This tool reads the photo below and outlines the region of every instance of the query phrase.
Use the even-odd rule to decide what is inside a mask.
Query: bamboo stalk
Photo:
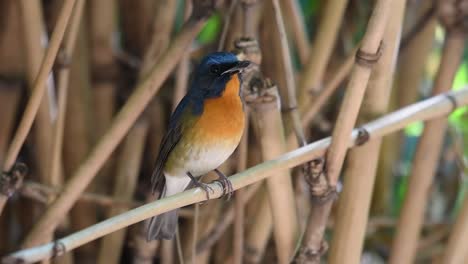
[[[206,200],[206,194],[199,188],[193,188],[176,195],[155,201],[104,221],[51,243],[15,252],[1,259],[5,263],[14,263],[20,260],[24,263],[28,263],[51,257],[55,251],[59,255],[76,248],[88,242],[125,227],[156,215],[178,208]],[[369,134],[370,138],[376,139],[404,128],[410,123],[417,121],[424,121],[446,115],[458,107],[468,106],[468,87],[454,92],[441,94],[391,113],[362,126]],[[272,176],[272,172],[290,168],[319,157],[324,154],[331,141],[331,138],[325,138],[260,164],[230,177],[234,190],[239,189]],[[209,185],[213,188],[212,198],[219,198],[223,192],[223,187],[217,182]],[[346,145],[351,147],[357,144],[359,128],[353,131]]]
[[[244,253],[244,239],[245,229],[244,231],[245,223],[245,215],[246,195],[246,191],[240,188],[235,194],[234,208],[235,214],[234,220],[233,235],[233,259],[232,264],[241,264],[243,259]],[[247,168],[248,151],[249,131],[250,126],[249,123],[249,114],[247,110],[245,114],[246,118],[246,123],[241,141],[237,150],[238,157],[237,158],[237,164],[236,171],[237,173],[243,171]]]
[[[36,0],[28,1],[19,1],[20,12],[21,18],[25,52],[27,61],[26,68],[26,75],[30,91],[32,96],[35,83],[45,53],[45,49],[43,45],[44,39],[44,35],[46,34],[42,12],[42,3]],[[36,150],[31,154],[34,156],[33,167],[37,170],[37,174],[42,182],[50,182],[50,159],[46,158],[51,156],[52,139],[53,131],[53,119],[55,119],[55,99],[53,95],[53,83],[49,82],[44,84],[45,90],[40,102],[35,119],[33,133],[33,139]]]
[[[172,70],[180,58],[183,52],[202,27],[206,18],[211,12],[217,2],[198,2],[198,0],[191,18],[185,25],[182,31],[174,40],[160,60],[152,69],[150,77],[137,86],[135,90],[121,110],[117,115],[108,131],[106,132],[87,158],[75,172],[65,186],[64,190],[45,212],[29,234],[23,244],[25,247],[37,244],[42,234],[46,233],[55,228],[60,221],[63,215],[69,210],[76,200],[96,174],[106,160],[145,107],[149,102],[154,94],[160,87],[162,83]]]
[[[65,183],[69,178],[70,174],[75,170],[88,154],[90,150],[92,141],[91,135],[92,127],[92,110],[90,109],[91,101],[90,95],[91,91],[91,81],[89,68],[89,52],[87,46],[87,32],[84,20],[79,29],[76,47],[71,60],[70,69],[69,85],[67,97],[64,137],[62,154],[63,158],[64,177]],[[81,202],[76,204],[70,212],[70,226],[72,230],[79,230],[97,222],[97,213],[95,204]],[[95,258],[96,243],[92,243],[81,248],[76,252],[77,258],[90,260]],[[86,191],[96,192],[90,188]]]
[[[435,27],[437,23],[436,19],[430,19],[425,27],[411,39],[405,47],[401,46],[401,50],[398,60],[398,72],[396,76],[396,90],[394,89],[391,100],[390,109],[408,105],[418,100],[424,72],[429,53],[432,48],[434,40]],[[391,197],[391,189],[387,187],[392,184],[394,175],[394,170],[400,151],[402,136],[400,133],[383,139],[381,150],[381,154],[375,186],[374,197],[372,204],[372,213],[382,214],[389,212]],[[414,6],[413,9],[417,14],[420,13],[419,20],[422,14],[427,8],[422,9],[419,3],[408,4],[408,8]],[[415,12],[410,12],[413,10],[408,10],[407,14],[408,19],[415,15]],[[429,6],[433,4],[432,2],[424,2],[423,6]]]
[[[117,29],[117,0],[106,0],[102,1],[89,1],[89,15],[90,57],[92,76],[91,88],[92,96],[91,105],[93,109],[93,120],[92,141],[96,143],[109,127],[116,110],[116,89],[117,79],[119,75],[119,67],[114,55],[114,40]],[[114,155],[111,156],[99,172],[98,176],[92,184],[91,189],[101,193],[111,193],[110,187],[113,186],[113,179],[112,174],[114,159]]]
[[[290,53],[287,38],[279,0],[271,0],[274,14],[274,20],[276,25],[275,36],[276,41],[274,42],[279,44],[278,50],[279,49],[281,56],[272,56],[279,59],[274,64],[278,64],[283,66],[281,71],[276,71],[280,74],[277,78],[285,80],[283,81],[279,81],[280,85],[279,88],[281,96],[281,109],[286,110],[287,114],[286,130],[288,132],[288,127],[292,127],[290,130],[294,131],[297,139],[298,145],[302,146],[306,144],[306,141],[300,119],[299,113],[297,107],[297,103],[296,86],[294,78],[294,72]]]
[[[420,85],[424,71],[424,65],[433,46],[434,35],[437,22],[436,18],[431,18],[427,25],[409,42],[406,48],[402,50],[399,60],[399,68],[397,80],[399,87],[402,87],[402,92],[398,95],[399,106],[405,106],[415,102],[418,98],[418,96]],[[424,5],[431,5],[433,4],[428,2]]]
[[[305,65],[310,55],[309,42],[303,19],[299,5],[298,1],[292,0],[282,0],[281,2],[282,10],[284,11],[285,21],[290,24],[289,26],[292,32],[294,41],[293,42],[296,46],[297,51],[299,59],[301,65]]]
[[[329,256],[328,263],[360,263],[363,248],[366,229],[378,162],[381,143],[381,139],[369,141],[365,146],[355,148],[350,151],[349,156],[348,166],[344,175],[344,187],[340,198]],[[389,21],[384,34],[383,40],[386,45],[381,57],[376,66],[369,81],[369,89],[364,99],[360,122],[368,122],[373,117],[382,115],[386,112],[393,84],[393,78],[399,46],[406,3],[406,0],[394,1]]]
[[[50,41],[49,46],[43,60],[39,71],[38,72],[33,86],[34,88],[23,115],[23,117],[15,134],[15,136],[8,150],[6,159],[3,168],[5,171],[9,171],[14,165],[20,149],[24,142],[39,108],[41,102],[46,88],[46,81],[53,65],[53,62],[56,56],[71,14],[72,9],[76,0],[68,0],[64,2],[61,13],[58,19],[56,28],[55,28]]]
[[[19,11],[19,2],[15,0],[10,0],[6,1],[0,1],[0,60],[9,63],[0,63],[0,118],[1,122],[0,129],[0,167],[3,168],[6,153],[10,140],[13,136],[13,132],[15,128],[18,115],[20,99],[25,94],[24,85],[21,77],[24,71],[24,53],[18,47],[18,43],[24,43],[20,19],[17,15]],[[25,205],[23,200],[11,204],[12,210],[6,210],[4,215],[0,216],[0,237],[5,238],[0,240],[0,252],[8,252],[13,248],[14,242],[14,232],[10,227],[12,214],[19,213],[23,216],[18,220],[22,230],[31,224],[31,210],[32,206]],[[0,215],[5,206],[9,196],[0,195]],[[4,174],[0,172],[0,177],[3,178]],[[16,190],[11,189],[12,193]],[[12,180],[11,176],[7,177]]]
[[[288,263],[294,247],[297,236],[297,217],[295,207],[293,190],[290,172],[288,170],[274,172],[275,176],[268,179],[267,184],[271,214],[273,218],[273,227],[278,263]],[[275,87],[268,87],[258,95],[253,95],[253,97],[245,100],[250,107],[253,124],[261,147],[263,160],[270,160],[286,152],[286,147],[280,110],[278,89]]]
[[[416,251],[416,247],[421,229],[421,225],[423,221],[427,198],[437,165],[447,124],[447,119],[442,117],[427,122],[417,147],[412,168],[407,192],[397,227],[397,231],[393,242],[392,251],[389,263],[409,263],[413,261]],[[432,94],[436,95],[449,90],[456,72],[459,66],[464,47],[464,36],[458,32],[449,29],[444,45],[442,58],[434,84]]]
[[[69,65],[61,68],[58,74],[58,100],[57,119],[54,126],[52,148],[52,154],[50,170],[49,172],[50,176],[50,182],[45,183],[54,186],[58,186],[62,184],[64,179],[61,171],[62,161],[62,154],[64,131],[68,89],[70,73]],[[82,17],[85,1],[81,0],[78,0],[74,10],[75,11],[71,20],[60,56],[63,64],[66,64],[68,60],[72,57],[74,52]]]
[[[143,121],[136,123],[130,130],[128,135],[125,140],[121,152],[118,156],[118,162],[116,179],[114,189],[114,197],[123,200],[130,200],[133,196],[135,190],[139,172],[146,137],[148,129],[148,124]],[[126,230],[121,230],[103,238],[97,261],[97,263],[120,263],[121,251],[124,241]],[[111,208],[108,213],[109,217],[117,215],[128,210],[130,208]]]
[[[184,55],[179,64],[177,68],[173,99],[172,104],[172,110],[174,111],[178,104],[186,93],[187,91],[189,78],[190,68],[190,58],[188,50]],[[184,8],[184,22],[188,19],[190,15],[192,7],[192,0],[186,0]]]
[[[348,0],[331,0],[326,3],[322,15],[322,19],[319,24],[311,53],[303,70],[299,82],[299,103],[300,111],[303,113],[312,93],[315,93],[321,90],[324,74],[334,47],[338,33],[343,17],[345,8],[347,4]]]
[[[261,263],[265,250],[267,243],[270,238],[273,227],[273,223],[271,209],[269,205],[269,200],[268,192],[265,185],[263,183],[259,183],[263,185],[261,185],[260,190],[255,198],[259,205],[257,207],[252,218],[253,220],[247,230],[246,234],[244,262],[253,264],[256,263]]]
[[[466,262],[468,255],[466,249],[468,234],[468,196],[466,196],[464,200],[463,205],[455,222],[451,231],[445,251],[443,255],[443,260],[441,263],[451,264],[462,263]]]
[[[311,187],[312,195],[318,199],[323,199],[324,202],[312,204],[311,213],[300,251],[296,258],[297,263],[319,263],[321,253],[323,253],[324,247],[322,240],[326,223],[332,204],[332,199],[345,156],[347,148],[345,143],[349,141],[350,132],[355,124],[357,116],[371,72],[371,68],[366,62],[360,61],[367,59],[357,56],[357,58],[336,123],[332,136],[333,140],[326,156],[325,173],[321,173],[316,177],[311,177],[313,184]],[[390,11],[393,1],[377,1],[364,36],[360,50],[361,54],[370,54],[369,57],[379,57],[379,48],[387,22],[388,15]],[[373,60],[369,60],[371,65]]]

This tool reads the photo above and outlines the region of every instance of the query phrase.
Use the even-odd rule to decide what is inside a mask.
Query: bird
[[[168,128],[162,140],[151,179],[152,190],[153,194],[159,193],[159,198],[167,197],[184,191],[190,184],[203,189],[206,193],[208,199],[211,188],[197,179],[210,171],[215,171],[218,175],[224,190],[230,194],[233,190],[232,185],[225,175],[217,169],[234,151],[238,145],[244,131],[245,123],[244,105],[241,96],[242,73],[252,62],[238,59],[235,54],[228,52],[213,52],[204,57],[194,71],[191,83],[187,92],[171,115]],[[174,238],[178,221],[178,208],[171,211],[152,217],[149,223],[147,233],[147,241],[164,239],[169,240]]]

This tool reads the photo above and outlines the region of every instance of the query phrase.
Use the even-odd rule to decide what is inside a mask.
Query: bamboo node
[[[294,111],[298,109],[297,105],[293,106],[284,106],[281,108],[281,112],[284,113],[288,113]]]
[[[312,202],[320,205],[328,202],[328,201],[336,199],[338,196],[338,192],[336,186],[330,185],[326,175],[326,163],[324,158],[318,158],[320,159],[315,159],[305,164],[303,168],[303,172],[305,176],[311,192],[311,198]]]
[[[234,53],[236,53],[239,60],[248,60],[256,64],[260,64],[261,62],[261,54],[258,42],[256,39],[248,37],[242,37],[234,41],[235,50]]]
[[[356,146],[360,146],[366,143],[370,138],[370,134],[365,128],[361,127],[356,130],[358,130],[358,134],[355,142],[356,144]]]
[[[58,241],[54,241],[53,247],[52,250],[52,254],[51,258],[55,258],[62,255],[66,252],[66,248],[64,244],[62,242]]]
[[[378,61],[382,54],[383,50],[383,42],[381,41],[376,53],[370,53],[362,50],[362,48],[359,48],[356,53],[355,58],[355,62],[360,65],[366,67],[370,68]]]
[[[328,248],[328,243],[322,239],[320,247],[318,250],[307,247],[302,247],[299,251],[298,258],[293,262],[296,263],[303,263],[309,261],[319,261],[322,256],[327,252]]]
[[[444,96],[451,102],[452,106],[452,110],[449,112],[451,112],[455,111],[458,107],[458,104],[456,99],[453,95],[452,93],[445,93]]]
[[[15,192],[21,185],[25,176],[27,173],[28,169],[26,165],[22,163],[16,163],[11,170],[6,172],[2,172],[0,178],[0,194],[4,195],[4,196],[8,197],[12,196]]]

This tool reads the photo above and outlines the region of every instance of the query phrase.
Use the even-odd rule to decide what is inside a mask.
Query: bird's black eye
[[[218,65],[211,65],[210,67],[210,71],[212,74],[216,74],[217,76],[220,72],[220,69]]]

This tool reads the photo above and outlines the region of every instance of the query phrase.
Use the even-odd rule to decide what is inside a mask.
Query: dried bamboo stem
[[[283,70],[281,75],[284,80],[284,86],[280,86],[281,98],[281,109],[287,110],[289,115],[289,122],[292,127],[297,139],[299,146],[305,146],[306,142],[297,106],[296,86],[295,82],[291,56],[290,53],[285,28],[279,0],[272,0],[272,3],[274,14],[277,31],[277,36],[280,47],[281,57],[281,64],[283,65],[282,70]]]
[[[245,220],[246,190],[240,188],[235,194],[234,208],[235,214],[234,220],[233,235],[233,257],[232,264],[241,264],[244,253],[244,248]],[[247,109],[245,109],[246,123],[241,141],[237,150],[238,157],[237,163],[236,172],[244,171],[247,167],[248,151],[249,129],[250,128],[249,121],[249,114]]]
[[[98,1],[89,1],[89,29],[90,47],[89,51],[91,74],[91,89],[92,99],[90,103],[93,110],[93,116],[92,143],[97,142],[109,127],[116,110],[116,99],[117,85],[119,73],[119,67],[114,55],[114,49],[115,35],[117,31],[117,0],[102,0]],[[100,193],[111,193],[110,187],[113,186],[113,179],[112,175],[114,167],[114,155],[111,155],[103,167],[101,168],[95,181],[92,182],[90,189]],[[83,206],[80,210],[87,209]]]
[[[333,93],[337,90],[339,86],[350,74],[354,64],[356,51],[355,49],[354,51],[350,53],[343,63],[336,69],[336,73],[333,75],[332,79],[328,81],[324,87],[314,99],[302,117],[302,125],[305,126],[310,123],[313,119],[323,107]]]
[[[299,88],[300,102],[299,100],[300,111],[303,112],[306,108],[307,103],[310,99],[311,94],[320,91],[326,67],[328,64],[343,17],[345,8],[347,4],[348,0],[332,0],[325,2],[325,8],[322,14],[322,20],[320,21],[315,40],[314,41],[310,56],[302,72],[299,84]]]
[[[21,147],[22,146],[31,127],[43,97],[46,86],[46,81],[51,70],[66,28],[69,19],[71,15],[71,12],[76,0],[66,0],[63,5],[61,13],[57,21],[57,24],[52,35],[48,48],[34,83],[34,88],[23,115],[23,117],[15,134],[15,136],[8,150],[6,159],[3,167],[4,171],[8,171],[13,167]]]
[[[257,211],[255,211],[251,221],[250,228],[247,229],[247,232],[245,244],[246,249],[245,251],[244,262],[252,264],[257,263],[261,263],[268,241],[271,235],[273,224],[271,209],[269,205],[269,200],[268,193],[266,187],[263,183],[259,183],[261,187],[255,199],[258,203]]]
[[[61,175],[62,157],[62,153],[64,132],[68,89],[70,73],[70,67],[65,67],[60,69],[58,76],[58,101],[57,118],[53,133],[52,152],[51,164],[49,174],[50,172],[50,182],[45,183],[52,186],[58,186],[63,183],[63,175]],[[77,0],[73,16],[71,19],[69,27],[59,59],[61,59],[64,64],[72,57],[77,39],[82,17],[85,1],[83,0]]]
[[[466,246],[468,243],[467,239],[468,237],[468,196],[466,196],[464,200],[463,205],[456,220],[451,232],[445,251],[443,255],[443,259],[442,263],[451,264],[464,263],[468,257],[468,253],[466,250]]]
[[[359,51],[362,56],[357,56],[357,58],[336,123],[332,136],[333,140],[326,156],[325,173],[321,173],[316,177],[312,177],[313,185],[311,187],[312,195],[318,198],[324,199],[324,202],[312,204],[311,214],[304,238],[302,242],[302,247],[296,258],[297,263],[319,263],[321,253],[323,253],[324,247],[322,240],[326,223],[332,203],[332,196],[337,183],[347,149],[346,144],[349,140],[350,134],[355,123],[371,72],[371,67],[365,62],[367,57],[375,57],[374,60],[366,60],[372,65],[379,56],[379,48],[387,22],[388,15],[394,2],[381,0],[376,3]]]
[[[301,64],[305,65],[310,55],[309,42],[303,19],[299,5],[298,1],[292,0],[282,0],[281,5],[284,12],[285,19],[287,23],[290,23],[290,27],[293,34],[294,43],[296,47],[299,59]]]
[[[293,251],[297,236],[297,217],[291,176],[288,170],[275,171],[275,176],[268,178],[267,182],[267,186],[269,198],[269,205],[271,209],[271,214],[273,218],[273,227],[278,263],[288,263]],[[278,89],[275,87],[268,87],[260,95],[253,98],[246,99],[246,103],[250,106],[252,120],[260,143],[263,160],[271,160],[286,152],[286,146],[280,110]]]
[[[400,216],[394,241],[393,240],[392,252],[389,263],[410,263],[415,259],[416,248],[420,233],[425,211],[427,198],[438,161],[447,124],[447,119],[442,117],[427,122],[417,147],[411,172],[408,189]],[[444,45],[442,58],[436,78],[434,82],[433,95],[445,92],[450,89],[454,77],[460,63],[464,47],[464,35],[449,29]]]
[[[130,129],[129,133],[124,142],[121,153],[119,154],[116,179],[114,189],[114,197],[119,199],[126,200],[132,199],[135,190],[139,172],[146,137],[148,129],[148,124],[143,121],[137,123]],[[121,230],[103,238],[97,261],[97,263],[105,264],[108,263],[120,263],[121,251],[124,241],[126,230]],[[130,208],[113,208],[107,213],[111,217],[127,211]]]
[[[130,225],[159,214],[178,208],[206,200],[205,193],[199,188],[194,188],[170,197],[155,201],[104,221],[51,243],[13,253],[1,259],[5,264],[20,261],[27,263],[51,257],[55,251],[59,255],[76,248],[93,240]],[[468,105],[468,87],[454,92],[439,95],[401,109],[362,126],[368,132],[371,138],[376,139],[399,130],[416,121],[422,121],[447,115],[457,107]],[[288,169],[323,155],[330,144],[331,138],[326,138],[282,155],[275,159],[267,161],[230,177],[234,190],[239,189],[262,180],[272,175],[273,171]],[[213,189],[212,198],[219,198],[223,192],[223,187],[218,182],[210,184]],[[358,134],[358,128],[352,134],[346,145],[351,147],[357,144]]]
[[[436,18],[431,18],[427,25],[423,28],[421,32],[415,36],[408,44],[406,48],[402,50],[399,60],[398,85],[404,92],[400,93],[398,97],[398,102],[400,106],[405,106],[415,102],[418,98],[418,94],[424,71],[424,65],[433,46],[434,35],[437,22]],[[432,5],[433,3],[429,2],[425,5]]]
[[[199,31],[203,25],[206,17],[213,9],[216,3],[210,1],[209,3],[201,1],[196,5],[192,19],[187,22],[181,32],[174,40],[160,60],[152,69],[151,73],[147,79],[137,86],[134,92],[117,115],[108,131],[106,132],[87,158],[75,172],[65,186],[64,190],[43,215],[23,243],[25,247],[35,245],[42,235],[55,228],[60,221],[62,217],[72,206],[76,200],[96,174],[101,167],[145,107],[160,87],[162,83],[172,70],[189,44]]]
[[[185,94],[186,94],[188,86],[190,69],[190,60],[189,51],[186,51],[177,68],[173,99],[172,106],[172,110],[174,111],[178,104],[182,99]],[[189,17],[191,12],[192,6],[191,8],[192,3],[191,0],[186,0],[184,8],[184,18],[185,22]]]
[[[44,41],[44,36],[46,33],[42,11],[42,2],[37,0],[29,1],[22,0],[17,2],[20,8],[20,15],[22,26],[24,44],[25,56],[27,62],[26,67],[26,75],[31,96],[33,95],[35,82],[43,60],[44,59],[45,49],[43,45],[41,45]],[[32,155],[34,158],[31,167],[37,170],[37,175],[42,182],[50,182],[50,159],[45,157],[50,157],[51,153],[53,129],[53,119],[55,119],[55,99],[53,96],[53,82],[48,82],[45,86],[45,96],[42,97],[35,117],[34,128],[32,131],[33,141],[36,148]]]
[[[363,146],[352,149],[349,154],[349,161],[347,169],[344,175],[344,188],[340,197],[328,262],[333,263],[343,263],[358,264],[361,260],[361,253],[363,248],[366,228],[378,163],[381,143],[381,139],[376,139]],[[373,117],[382,115],[386,112],[393,84],[393,74],[395,70],[396,59],[399,48],[403,19],[405,11],[406,0],[399,0],[394,2],[388,24],[385,31],[383,40],[386,45],[381,57],[376,66],[369,81],[369,89],[364,99],[360,122],[368,122]]]

